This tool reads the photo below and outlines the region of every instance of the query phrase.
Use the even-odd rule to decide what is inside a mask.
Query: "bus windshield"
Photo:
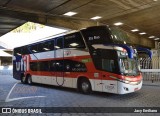
[[[138,65],[137,58],[136,54],[134,54],[134,58],[132,59],[128,58],[128,56],[127,52],[118,51],[114,50],[106,49],[95,49],[93,53],[93,61],[97,69],[118,74],[121,74],[127,76],[135,76],[139,75],[139,69]],[[110,55],[111,54],[113,55]]]
[[[122,44],[131,43],[129,38],[126,32],[120,29],[115,27],[111,27],[110,30],[111,31],[111,35],[113,42],[119,44],[117,43]]]
[[[119,59],[120,69],[121,73],[126,76],[136,76],[140,73],[137,72],[139,72],[138,65],[136,58],[130,59],[127,57],[120,57]]]

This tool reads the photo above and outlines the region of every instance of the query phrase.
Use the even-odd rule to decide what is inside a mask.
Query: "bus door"
[[[101,70],[101,51],[98,49],[94,49],[90,51],[92,52],[91,53],[93,60],[94,64],[96,68],[96,69]],[[94,72],[94,89],[95,91],[99,91],[102,92],[103,83],[102,82],[102,74],[100,73]]]
[[[62,36],[60,39],[59,37],[56,41],[55,46],[55,60],[56,58],[55,63],[55,73],[56,79],[55,77],[56,85],[60,86],[64,86],[64,48],[63,50],[64,46],[64,41],[62,40],[64,40]]]
[[[118,73],[119,69],[118,70],[119,66],[118,68],[117,54],[116,51],[111,50],[107,50],[103,49],[102,51],[101,49],[101,68],[103,72],[101,74],[102,76],[103,90],[101,91],[106,92],[117,93],[117,80],[113,79],[116,77],[115,73]]]
[[[115,65],[116,67],[115,62],[115,60],[111,59],[102,59],[102,68],[104,71],[103,73],[102,71],[102,76],[103,90],[101,91],[106,92],[117,93],[117,80],[113,79],[113,78],[117,77],[113,75],[115,75],[114,72],[116,68]]]

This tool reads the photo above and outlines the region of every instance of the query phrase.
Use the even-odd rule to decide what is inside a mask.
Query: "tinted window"
[[[39,62],[40,67],[39,70],[42,71],[49,71],[49,62],[47,61],[42,61],[44,62]]]
[[[56,61],[50,61],[50,71],[56,71]]]
[[[57,38],[57,45],[56,43],[55,49],[62,49],[63,47],[63,38]]]
[[[54,50],[54,40],[49,40],[51,41],[47,41],[39,43],[32,45],[29,46],[28,49],[29,47],[29,52],[30,54],[33,53],[45,52]]]
[[[84,63],[76,61],[70,60],[64,60],[64,71],[67,72],[86,72],[87,70],[87,69]]]
[[[33,71],[37,71],[37,62],[30,62],[30,69]]]
[[[95,49],[97,50],[94,50],[92,54],[91,53],[93,60],[93,62],[96,68],[97,69],[106,71],[111,72],[117,73],[118,74],[120,73],[118,65],[118,56],[116,51],[114,50],[99,49]]]
[[[56,65],[56,71],[63,72],[64,70],[64,64],[63,60],[59,60],[61,61],[56,61],[55,67]]]
[[[41,62],[32,62],[30,63],[30,67],[32,71],[49,71],[49,62],[48,61],[45,61]]]
[[[21,50],[22,48],[20,46],[19,48],[15,48],[14,50],[14,54],[15,56],[20,55],[18,56],[22,55],[22,51]]]
[[[37,44],[37,52],[44,52],[45,51],[43,45],[44,47],[44,43],[41,43]]]
[[[32,62],[30,63],[30,67],[32,71],[50,71],[65,72],[86,72],[87,70],[87,69],[84,63],[76,61],[68,60],[54,60],[52,61],[46,61],[36,62]]]
[[[62,60],[54,60],[56,61],[51,61],[50,66],[50,70],[53,71],[63,72],[64,70],[64,61]]]
[[[59,60],[55,61],[51,61],[50,66],[50,70],[53,71],[58,71],[63,72],[61,71],[68,72],[86,72],[87,70],[87,69],[84,63],[78,62],[79,61],[65,60]]]
[[[80,33],[78,32],[76,33],[70,34],[65,36],[64,39],[64,48],[85,48],[85,45],[82,37]]]
[[[30,53],[28,49],[27,46],[24,46],[22,49],[22,53],[23,55],[27,54],[31,54]]]
[[[52,41],[45,42],[44,47],[48,48],[50,50],[54,50],[54,43],[55,45],[54,40],[50,40]]]
[[[28,46],[22,46],[24,47],[15,48],[14,51],[14,55],[21,55],[30,54],[30,52],[28,48],[26,47]]]
[[[38,45],[36,44],[32,45],[29,47],[31,53],[37,53],[38,51]]]
[[[121,43],[122,44],[131,43],[129,38],[126,32],[122,30],[121,30],[118,28],[111,28],[112,40],[113,38],[114,43]]]
[[[115,66],[114,60],[108,59],[102,59],[102,70],[108,71],[111,72],[115,72],[116,67]]]
[[[51,41],[47,41],[39,44],[38,47],[39,50],[37,51],[41,52],[45,52],[54,50],[54,40],[49,40]]]

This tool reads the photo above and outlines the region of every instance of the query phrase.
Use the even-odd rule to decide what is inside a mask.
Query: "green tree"
[[[43,28],[44,26],[44,25],[30,22],[28,22],[24,24],[17,28],[12,31],[12,32],[17,33],[22,33],[20,32],[28,33],[34,31],[39,28]]]

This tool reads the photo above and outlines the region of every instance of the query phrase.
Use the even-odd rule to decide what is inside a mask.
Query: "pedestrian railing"
[[[143,78],[143,83],[146,84],[156,85],[160,85],[160,57],[153,57],[152,59],[148,58],[144,58],[139,60],[140,65]]]

